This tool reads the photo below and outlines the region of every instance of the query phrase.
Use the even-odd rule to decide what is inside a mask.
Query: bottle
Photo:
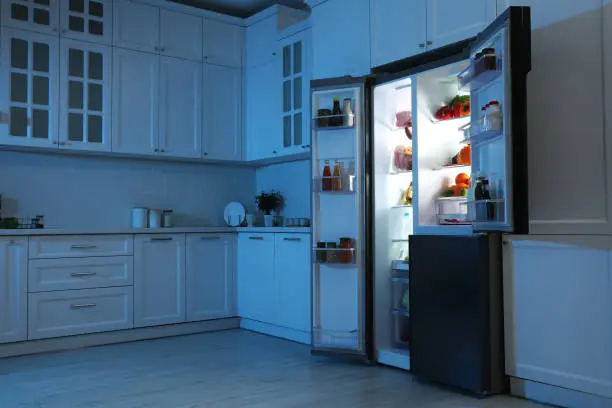
[[[329,164],[329,160],[326,160],[325,163],[323,171],[322,182],[322,191],[328,191],[332,190],[332,188],[331,169]]]
[[[352,102],[350,98],[346,98],[343,100],[343,104],[344,116],[343,125],[346,127],[353,127],[354,125],[354,116],[351,105]]]
[[[336,160],[335,163],[333,173],[332,186],[332,190],[337,191],[342,191],[342,168],[341,164],[339,160]]]
[[[486,220],[495,220],[495,203],[491,202],[491,197],[489,184],[489,180],[485,179],[482,180],[483,196],[483,200],[486,200],[485,204],[486,212]]]
[[[346,171],[348,180],[346,182],[345,188],[348,191],[352,192],[356,191],[356,187],[355,180],[356,176],[355,171],[355,162],[353,161],[349,161],[348,167]]]
[[[333,105],[331,121],[331,125],[334,126],[341,126],[343,120],[342,111],[340,107],[340,99],[338,98],[334,98],[333,101]]]

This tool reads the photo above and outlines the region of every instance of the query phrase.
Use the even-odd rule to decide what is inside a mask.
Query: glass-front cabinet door
[[[1,46],[2,50],[0,62],[0,143],[14,145],[45,147],[57,145],[57,118],[58,94],[57,90],[58,46],[59,39],[29,32],[3,28],[0,34],[2,38]]]
[[[112,48],[101,45],[90,44],[71,40],[61,40],[60,49],[60,90],[61,98],[59,147],[69,149],[110,151],[110,113],[111,105],[110,96],[111,82],[110,73]]]
[[[17,28],[52,34],[56,34],[58,31],[59,0],[0,0],[1,7],[2,25]]]
[[[308,58],[308,41],[309,29],[281,41],[282,57],[282,118],[283,150],[285,154],[307,152],[310,146],[308,111],[309,101],[309,71],[307,66]]]
[[[112,0],[61,0],[61,35],[64,37],[111,45],[112,41]]]

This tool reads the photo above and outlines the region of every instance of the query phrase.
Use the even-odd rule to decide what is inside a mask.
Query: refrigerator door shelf
[[[359,330],[356,329],[348,331],[334,330],[329,330],[318,327],[313,328],[314,340],[314,344],[322,348],[336,349],[349,349],[358,350],[360,349],[359,340]]]
[[[491,142],[499,138],[503,137],[503,126],[501,126],[501,121],[499,127],[492,127],[488,128],[484,126],[483,120],[480,120],[475,123],[469,123],[459,128],[459,130],[463,132],[465,138],[459,143],[464,144],[469,144],[473,146],[476,146],[483,143]]]
[[[346,129],[351,129],[355,128],[355,120],[356,114],[348,114],[346,115],[335,115],[317,116],[313,118],[313,128],[319,131],[341,130]]]
[[[468,67],[458,75],[459,87],[459,92],[475,91],[485,86],[490,84],[501,77],[502,73],[502,59],[500,55],[495,54],[483,55],[477,59],[473,59]]]

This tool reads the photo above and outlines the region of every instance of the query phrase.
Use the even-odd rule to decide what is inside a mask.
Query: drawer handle
[[[303,240],[300,238],[282,238],[286,241],[295,242],[300,242]]]
[[[73,304],[71,305],[71,309],[80,309],[93,308],[97,307],[97,304],[91,303],[87,303],[89,304]]]
[[[73,244],[75,245],[71,245],[71,249],[94,249],[98,247],[96,245],[88,244]]]
[[[71,276],[74,277],[95,276],[94,275],[98,274],[95,272],[74,272],[76,273],[71,273]]]
[[[249,236],[249,240],[264,240],[264,237],[251,236],[250,238]]]
[[[218,240],[222,238],[219,236],[214,236],[206,237],[208,236],[203,236],[199,238],[202,240]]]
[[[164,237],[162,238],[152,238],[149,240],[154,241],[172,241],[173,238],[171,237]]]

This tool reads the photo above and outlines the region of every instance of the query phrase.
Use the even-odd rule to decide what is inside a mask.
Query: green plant
[[[256,200],[257,208],[262,211],[266,214],[269,214],[273,211],[282,208],[283,204],[283,198],[280,192],[278,192],[273,190],[269,192],[263,192],[256,196]]]

